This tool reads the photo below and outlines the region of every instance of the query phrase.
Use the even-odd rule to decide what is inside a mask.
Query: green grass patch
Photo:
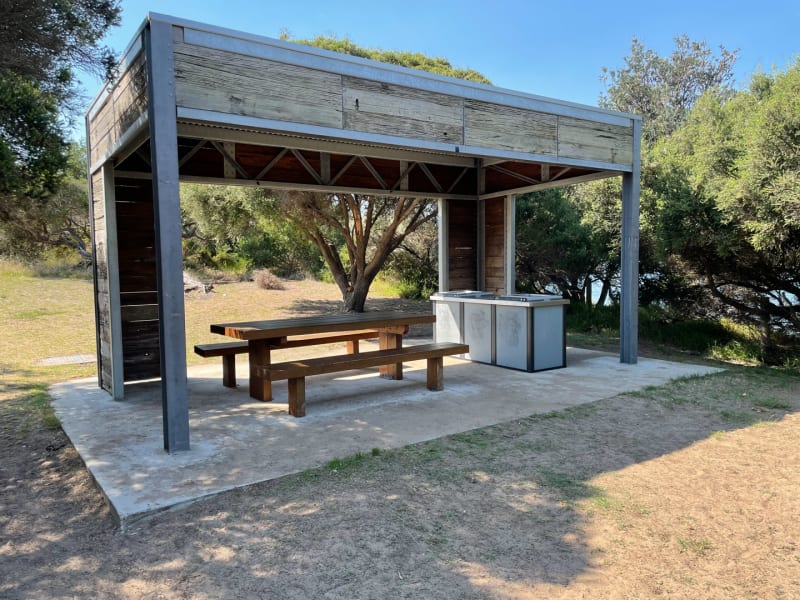
[[[727,421],[739,425],[750,425],[759,421],[759,418],[752,413],[741,410],[729,409],[723,409],[718,411],[720,416]]]
[[[20,320],[27,320],[52,317],[61,314],[65,314],[64,312],[56,309],[46,308],[37,308],[37,309],[21,311],[13,314],[12,318]]]
[[[475,430],[466,432],[454,434],[450,436],[450,439],[456,442],[469,445],[480,449],[484,449],[490,446],[492,440],[490,434],[485,430]]]
[[[535,477],[536,481],[542,486],[556,492],[566,500],[576,500],[603,496],[603,492],[598,487],[587,484],[585,479],[576,476],[572,474],[563,472],[546,469],[543,469],[538,471]]]
[[[400,296],[400,283],[390,277],[379,275],[373,282],[370,287],[370,296],[391,297],[396,297]]]
[[[757,407],[776,410],[783,410],[787,411],[792,410],[793,406],[790,402],[775,398],[767,397],[769,398],[761,398],[754,400],[753,405]]]
[[[728,319],[714,320],[687,320],[656,306],[641,306],[639,310],[639,338],[658,347],[687,352],[726,362],[755,365],[761,363],[762,355],[758,331],[754,326],[735,322]],[[567,327],[570,337],[570,343],[606,347],[609,340],[616,340],[619,336],[619,306],[589,306],[572,302],[567,308]],[[800,340],[784,339],[780,341],[786,352],[785,368],[800,368]]]
[[[361,452],[358,452],[348,457],[342,458],[335,458],[326,464],[325,469],[331,472],[335,472],[339,474],[345,474],[356,469],[369,458],[369,455]]]
[[[585,403],[550,412],[531,415],[526,418],[531,421],[547,420],[551,419],[570,420],[589,416],[596,411],[596,407],[594,403]]]
[[[704,556],[713,549],[712,543],[705,539],[695,539],[678,537],[677,540],[680,551],[682,553],[690,552],[698,556]]]
[[[41,384],[20,385],[17,389],[6,390],[0,398],[4,401],[0,404],[0,418],[21,436],[27,435],[33,428],[42,427],[49,429],[56,429],[60,427],[60,421],[56,416],[51,405],[50,398],[45,385]]]

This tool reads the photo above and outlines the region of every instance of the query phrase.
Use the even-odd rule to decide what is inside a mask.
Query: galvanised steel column
[[[148,81],[148,108],[155,221],[160,351],[164,444],[165,451],[171,452],[189,450],[188,392],[186,362],[181,220],[178,176],[179,172],[177,139],[175,84],[172,25],[153,18],[145,29],[145,41]]]
[[[638,360],[638,304],[639,260],[639,220],[641,159],[640,155],[641,139],[641,119],[636,117],[633,121],[633,151],[632,172],[623,174],[622,189],[622,228],[620,311],[620,359],[621,363],[636,364]]]

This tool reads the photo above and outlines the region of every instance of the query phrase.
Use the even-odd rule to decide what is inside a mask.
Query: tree
[[[118,0],[4,0],[0,5],[0,252],[31,255],[48,248],[65,245],[74,247],[85,256],[87,198],[82,164],[76,172],[75,154],[85,153],[85,149],[67,144],[66,127],[77,108],[73,72],[76,67],[103,75],[109,72],[114,62],[110,51],[99,43],[108,28],[118,23],[120,10]]]
[[[685,125],[653,149],[651,187],[656,200],[659,234],[665,253],[681,261],[712,298],[745,320],[760,325],[764,362],[774,363],[780,360],[775,340],[775,331],[800,332],[800,132],[800,60],[789,69],[772,76],[756,73],[749,88],[733,95],[707,92],[691,112]]]
[[[669,56],[662,57],[634,38],[623,68],[615,70],[603,68],[603,79],[608,87],[600,99],[600,106],[643,115],[643,179],[640,242],[640,294],[642,302],[677,301],[686,291],[683,275],[675,270],[675,265],[657,253],[658,243],[654,236],[655,209],[647,190],[649,157],[653,144],[681,126],[693,106],[705,91],[713,89],[723,93],[729,93],[736,53],[722,47],[716,56],[704,42],[693,41],[684,35],[675,38],[675,48]],[[575,205],[584,226],[589,228],[595,249],[603,258],[594,257],[582,269],[588,274],[586,284],[593,280],[601,282],[600,305],[610,295],[619,272],[620,257],[621,189],[619,180],[611,179],[577,185],[563,199]]]
[[[118,24],[120,11],[118,0],[4,0],[0,8],[0,194],[19,194],[36,197],[55,190],[66,165],[66,141],[65,125],[77,108],[73,103],[76,92],[73,81],[75,68],[104,75],[112,72],[114,62],[112,52],[99,44],[108,27]]]
[[[732,70],[738,51],[729,51],[720,45],[719,57],[715,56],[704,41],[694,41],[683,35],[675,38],[675,49],[670,57],[662,57],[652,50],[647,48],[636,38],[632,39],[630,55],[625,58],[625,67],[618,70],[603,68],[602,78],[608,86],[607,92],[601,96],[600,105],[605,107],[641,115],[643,119],[643,138],[648,144],[675,131],[685,119],[690,109],[707,89],[729,88],[733,75]]]
[[[401,297],[411,299],[427,299],[438,290],[439,284],[438,259],[438,227],[436,221],[429,220],[407,236],[396,252],[388,258],[385,268],[399,283]]]
[[[392,252],[401,246],[404,240],[436,216],[435,204],[424,198],[386,197],[351,194],[329,194],[310,192],[279,193],[287,209],[286,214],[306,236],[316,244],[342,293],[344,311],[363,312],[370,285]],[[455,68],[444,58],[430,58],[418,53],[387,51],[361,48],[347,39],[341,39],[331,36],[320,36],[310,40],[295,40],[300,43],[361,57],[485,83],[490,83],[484,76],[473,70]]]
[[[120,0],[4,0],[0,7],[0,74],[5,75],[10,73],[41,84],[43,91],[60,94],[70,91],[74,68],[95,72],[112,72],[114,65],[114,55],[108,48],[99,45],[108,28],[119,24]]]
[[[613,294],[620,268],[621,185],[617,178],[576,185],[566,190],[528,195],[522,199],[517,217],[518,237],[518,265],[520,288],[541,291],[554,286],[574,300],[591,304],[593,284],[599,282],[601,286],[597,304],[604,304]],[[600,106],[643,115],[643,151],[645,172],[648,164],[647,156],[653,143],[678,128],[697,99],[707,89],[726,89],[732,77],[732,68],[736,53],[722,48],[716,57],[703,42],[695,42],[682,35],[675,39],[676,48],[669,57],[661,57],[634,38],[624,67],[617,70],[603,69],[603,78],[609,88],[600,100]],[[647,203],[647,190],[643,187],[640,244],[640,291],[643,302],[663,300],[666,295],[673,299],[685,291],[681,277],[656,252],[657,243],[653,235],[654,216]]]
[[[286,277],[302,273],[316,274],[321,268],[321,256],[313,243],[303,241],[301,232],[283,214],[276,199],[260,188],[183,184],[181,188],[181,203],[184,245],[184,259],[189,267],[200,268],[206,267],[224,270],[242,271],[267,267],[277,275]]]
[[[15,255],[30,258],[38,256],[46,251],[63,248],[76,251],[84,262],[92,260],[87,247],[90,237],[90,230],[86,179],[85,175],[86,149],[84,145],[73,143],[68,146],[64,166],[59,173],[60,183],[52,192],[29,195],[23,203],[16,194],[0,194],[0,254]],[[35,187],[36,182],[28,182],[29,188]]]
[[[492,83],[483,74],[472,69],[455,68],[446,58],[438,57],[429,57],[423,54],[400,51],[362,48],[347,38],[340,38],[330,35],[307,39],[293,40],[294,42],[340,53],[410,68],[422,70],[441,75],[487,84]],[[281,39],[288,40],[290,35],[285,32],[281,35]]]
[[[591,304],[591,279],[597,265],[602,259],[591,237],[591,230],[582,223],[581,214],[569,197],[569,189],[563,188],[525,194],[517,199],[517,273],[519,289],[526,292],[546,293],[554,287],[563,295],[577,302],[585,302],[587,293]]]
[[[370,286],[391,253],[399,247],[408,236],[436,217],[434,205],[424,199],[399,197],[378,197],[355,194],[333,194],[296,192],[279,192],[287,215],[305,235],[318,246],[343,296],[343,310],[362,312]]]

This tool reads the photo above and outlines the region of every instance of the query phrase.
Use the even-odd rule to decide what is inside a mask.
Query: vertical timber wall
[[[498,295],[505,294],[505,197],[487,199],[484,203],[484,280],[485,284],[484,290]]]
[[[478,203],[473,201],[448,200],[448,272],[449,290],[478,289],[477,272],[478,241],[477,237],[478,219]]]
[[[101,169],[91,175],[91,201],[90,206],[92,229],[92,248],[94,260],[95,286],[94,291],[97,334],[97,359],[98,380],[100,387],[111,393],[113,384],[113,373],[111,349],[112,340],[111,325],[111,300],[109,280],[104,181],[103,170]]]
[[[92,193],[93,251],[95,259],[95,302],[97,325],[98,359],[98,378],[100,387],[122,398],[122,390],[114,390],[115,381],[112,331],[115,325],[121,329],[122,374],[116,374],[118,382],[152,378],[160,376],[158,314],[152,189],[149,181],[116,179],[113,183],[113,198],[106,198],[106,185],[111,182],[104,182],[104,168],[92,174]],[[115,215],[107,214],[107,200],[112,202]],[[114,264],[118,265],[117,281],[112,281]],[[116,260],[109,261],[109,253],[116,251]],[[112,239],[116,239],[116,248],[109,248]]]
[[[117,218],[120,224],[117,235],[120,267],[120,301],[122,328],[124,381],[140,380],[160,376],[158,303],[157,294],[155,239],[153,209],[153,195],[151,182],[147,180],[131,180],[117,179],[115,189]]]

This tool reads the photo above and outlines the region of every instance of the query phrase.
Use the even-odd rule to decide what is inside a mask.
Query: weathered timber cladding
[[[90,156],[90,164],[96,164],[110,149],[113,145],[114,141],[114,114],[112,97],[108,96],[102,108],[94,115],[89,124],[89,134],[91,151]]]
[[[176,102],[178,106],[274,120],[340,128],[342,124],[342,83],[339,75],[322,71],[185,43],[175,43]]]
[[[485,290],[497,294],[505,294],[505,231],[504,227],[505,205],[505,199],[502,197],[485,200],[484,225],[485,234],[484,243],[484,272]]]
[[[116,207],[118,223],[118,249],[119,259],[124,381],[133,381],[160,376],[159,327],[157,296],[155,238],[152,189],[149,181],[119,179],[115,180]]]
[[[93,238],[92,242],[96,276],[95,287],[95,295],[98,335],[98,372],[100,387],[110,392],[112,388],[111,326],[110,321],[110,314],[111,308],[109,294],[105,220],[103,173],[102,168],[91,176],[91,214],[93,222]]]
[[[457,144],[462,144],[463,107],[461,99],[453,96],[351,77],[343,77],[344,128],[363,132]]]
[[[477,202],[449,200],[448,212],[449,216],[448,229],[448,272],[449,286],[451,290],[477,289]]]
[[[470,146],[501,149],[522,152],[526,152],[556,156],[558,150],[557,135],[557,117],[553,115],[490,103],[469,100],[465,102],[464,117],[465,143]]]
[[[146,113],[147,107],[147,84],[146,79],[145,56],[143,52],[137,56],[115,84],[112,90],[105,99],[102,107],[94,115],[89,124],[89,132],[91,152],[90,163],[95,164],[100,161],[139,117]]]
[[[549,112],[521,107],[516,99],[508,104],[475,99],[466,92],[464,96],[405,85],[356,76],[351,73],[284,62],[183,41],[179,35],[175,42],[176,99],[178,107],[209,111],[391,137],[464,146],[479,153],[482,149],[533,154],[537,156],[625,165],[632,165],[632,126],[611,125],[591,120],[558,115],[559,109]]]
[[[628,165],[632,164],[633,127],[624,127],[565,117],[558,117],[558,155],[562,158],[573,158],[582,160],[599,161]]]

